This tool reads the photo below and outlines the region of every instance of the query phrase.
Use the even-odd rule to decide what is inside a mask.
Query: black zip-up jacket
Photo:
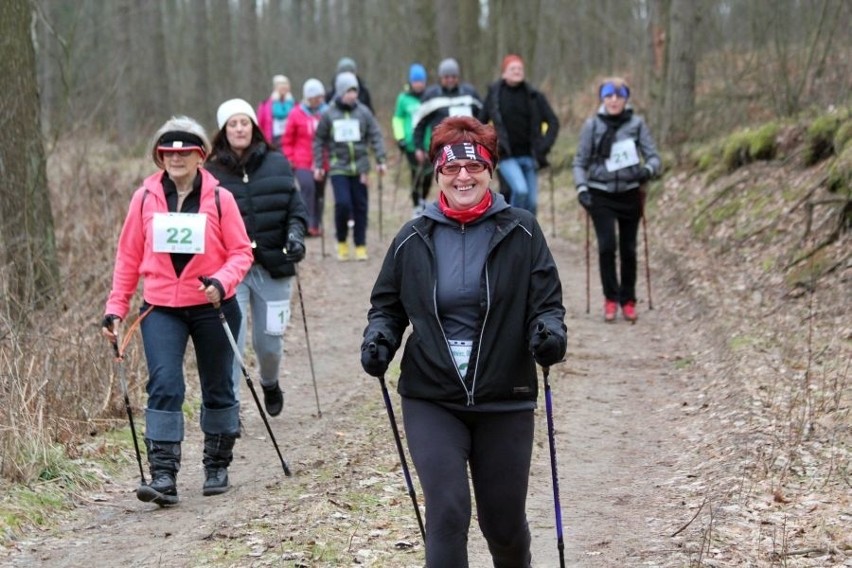
[[[462,378],[455,365],[436,305],[436,254],[455,254],[450,250],[436,251],[431,237],[437,222],[424,215],[405,224],[391,244],[372,292],[364,341],[382,342],[388,345],[392,357],[400,345],[404,331],[410,321],[413,329],[404,349],[398,391],[403,396],[474,407],[483,403],[536,401],[538,392],[535,363],[528,344],[540,320],[560,339],[565,350],[567,330],[564,324],[561,284],[556,266],[540,227],[532,213],[514,208],[506,208],[492,216],[495,225],[481,278],[480,314],[467,372]],[[495,201],[503,199],[493,194]]]
[[[559,123],[558,119],[544,95],[530,86],[527,82],[523,82],[523,87],[527,95],[530,115],[529,127],[533,156],[541,168],[549,166],[547,157],[557,137],[559,130]],[[511,144],[500,107],[500,92],[506,87],[505,81],[501,79],[489,86],[485,101],[478,118],[483,123],[493,122],[498,135],[500,158],[512,157]],[[547,124],[546,132],[542,133],[542,124]]]
[[[293,172],[289,162],[280,152],[268,151],[264,143],[253,149],[243,168],[234,168],[215,160],[207,163],[206,167],[219,181],[221,186],[229,190],[234,196],[244,221],[247,233],[252,243],[255,261],[263,266],[274,279],[295,275],[295,267],[285,259],[283,250],[290,238],[303,244],[307,226],[307,209],[295,184]]]

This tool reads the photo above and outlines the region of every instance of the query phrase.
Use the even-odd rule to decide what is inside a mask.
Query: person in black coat
[[[502,78],[490,86],[479,117],[483,123],[493,122],[498,134],[501,161],[499,170],[501,182],[506,181],[513,206],[522,208],[536,214],[538,201],[538,177],[537,170],[548,166],[547,156],[559,133],[559,121],[544,95],[532,87],[525,79],[523,60],[518,55],[510,54],[505,57],[502,64]]]
[[[373,288],[361,353],[362,368],[372,376],[383,377],[410,322],[412,326],[401,361],[398,391],[401,396],[406,440],[424,493],[426,505],[426,567],[433,568],[468,566],[467,548],[471,511],[470,477],[476,497],[478,520],[495,566],[530,567],[530,536],[525,510],[538,393],[535,363],[548,367],[562,360],[566,350],[565,314],[558,271],[539,224],[531,213],[510,206],[488,187],[497,161],[497,137],[494,129],[470,117],[455,116],[445,119],[434,130],[430,150],[440,194],[421,216],[405,224],[392,242]]]
[[[283,395],[279,382],[280,371],[283,354],[283,338],[290,316],[291,282],[296,272],[295,264],[303,260],[306,251],[304,240],[307,227],[307,209],[295,185],[293,172],[289,162],[281,152],[271,151],[260,129],[253,108],[243,99],[231,99],[221,104],[217,112],[218,132],[214,138],[206,167],[235,197],[254,251],[254,263],[236,292],[243,318],[238,337],[239,350],[244,353],[247,331],[246,320],[251,309],[253,347],[257,357],[266,410],[270,416],[277,416],[283,409]],[[242,374],[239,364],[235,362],[232,376],[235,395],[238,401]]]

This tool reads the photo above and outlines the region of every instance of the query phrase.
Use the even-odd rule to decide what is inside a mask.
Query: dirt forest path
[[[392,229],[385,217],[385,243],[379,243],[373,211],[369,262],[342,262],[321,255],[319,239],[310,240],[308,259],[301,267],[302,285],[323,416],[317,417],[298,296],[295,289],[283,380],[286,400],[284,414],[270,421],[294,477],[285,478],[247,388],[243,386],[244,437],[238,442],[231,471],[232,491],[220,497],[202,497],[201,440],[195,420],[188,420],[182,470],[178,477],[180,504],[164,510],[135,500],[138,469],[133,461],[96,493],[76,496],[80,506],[53,530],[30,534],[0,554],[0,566],[146,566],[422,566],[422,545],[401,475],[378,385],[360,369],[358,351],[371,288]],[[551,372],[566,565],[595,567],[632,566],[682,566],[687,563],[668,537],[689,520],[692,512],[676,493],[686,474],[675,469],[679,457],[688,451],[682,395],[688,388],[675,367],[688,332],[667,315],[668,300],[659,300],[650,312],[642,283],[639,324],[603,324],[596,271],[592,270],[592,314],[585,314],[585,272],[582,245],[553,236],[543,222],[562,277],[569,333],[568,358]],[[528,511],[533,540],[535,567],[558,567],[553,497],[543,390],[539,406]],[[357,505],[330,515],[330,506],[342,500],[330,486],[347,483],[383,498],[392,493],[389,509],[396,512],[397,525],[359,516]],[[343,525],[345,550],[327,551],[328,561],[318,560],[323,537],[303,536],[313,530],[333,531],[336,518]],[[490,559],[474,520],[471,529],[471,567],[490,567]],[[369,461],[374,454],[392,463],[385,489],[368,481],[379,475]],[[391,390],[399,423],[398,396]],[[326,238],[327,253],[333,252],[333,239]]]

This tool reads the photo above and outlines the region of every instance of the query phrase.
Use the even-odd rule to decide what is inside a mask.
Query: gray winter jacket
[[[336,98],[322,115],[319,122],[313,139],[312,148],[314,169],[322,169],[324,151],[328,151],[330,170],[330,175],[345,175],[354,176],[370,171],[368,147],[372,147],[377,163],[385,163],[385,152],[382,135],[378,124],[372,112],[363,103],[358,102],[353,106],[346,105]],[[351,135],[341,136],[345,128]],[[357,124],[357,132],[351,128]],[[334,141],[337,134],[338,141]]]
[[[632,109],[628,107],[624,112],[630,116],[616,131],[615,142],[631,139],[635,142],[636,149],[641,159],[640,163],[612,171],[607,170],[606,160],[609,156],[599,156],[599,145],[608,127],[601,117],[607,115],[602,104],[596,115],[588,119],[582,128],[578,146],[573,163],[573,174],[575,185],[579,191],[589,188],[615,193],[625,192],[639,187],[642,176],[642,168],[647,169],[651,177],[658,175],[661,169],[661,161],[649,129],[642,118],[633,114]]]

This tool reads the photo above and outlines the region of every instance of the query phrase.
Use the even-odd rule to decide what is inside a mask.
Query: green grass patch
[[[808,166],[813,165],[831,156],[835,152],[834,143],[835,135],[841,123],[840,118],[836,115],[827,115],[818,116],[807,129],[805,137],[804,164]]]
[[[837,157],[830,166],[828,172],[827,187],[830,192],[845,195],[848,199],[852,190],[852,144],[848,144]]]

